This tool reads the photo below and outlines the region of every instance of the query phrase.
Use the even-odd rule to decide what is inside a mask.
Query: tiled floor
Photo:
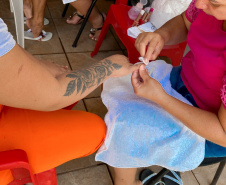
[[[35,42],[26,40],[25,45],[25,49],[39,58],[42,59],[52,60],[60,64],[70,65],[72,69],[77,69],[83,66],[99,60],[116,53],[126,53],[125,48],[114,33],[112,28],[108,33],[97,56],[90,58],[90,54],[96,44],[88,38],[90,26],[88,23],[76,48],[71,47],[73,41],[79,28],[79,26],[70,25],[66,24],[65,19],[60,17],[64,7],[61,0],[48,0],[45,15],[50,21],[49,25],[45,27],[45,31],[51,31],[54,36],[49,42]],[[57,168],[58,180],[58,185],[112,185],[113,183],[112,178],[114,174],[111,167],[99,162],[94,161],[95,154],[84,158],[73,160],[62,165]],[[199,168],[182,174],[184,185],[209,185],[219,164],[216,164],[211,166]],[[101,89],[99,88],[93,92],[77,104],[73,109],[88,111],[96,114],[103,118],[106,112],[106,108],[102,103],[100,97]],[[8,0],[0,0],[0,16],[5,21],[9,28],[9,31],[15,36],[15,32],[13,15],[9,10],[9,5]],[[108,7],[114,2],[105,0],[99,0],[97,4],[100,11],[107,13]],[[225,168],[222,175],[217,185],[226,185],[226,168]],[[73,10],[71,6],[67,13],[66,17],[72,13]],[[150,167],[155,171],[160,171],[159,167],[153,166],[155,167]]]

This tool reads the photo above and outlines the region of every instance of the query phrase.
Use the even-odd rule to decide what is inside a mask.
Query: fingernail
[[[144,58],[145,65],[146,64],[148,63],[148,59],[146,58]]]
[[[142,64],[140,69],[142,70],[145,70],[145,66],[143,65]]]

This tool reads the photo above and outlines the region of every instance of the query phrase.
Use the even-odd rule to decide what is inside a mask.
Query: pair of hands
[[[136,94],[141,97],[151,100],[157,103],[165,93],[160,83],[154,79],[150,77],[148,72],[144,64],[137,64],[133,65],[129,63],[128,58],[124,56],[118,55],[118,58],[113,58],[112,61],[117,62],[124,67],[121,70],[117,71],[115,76],[119,77],[120,76],[124,76],[130,74],[132,71],[132,77],[131,79],[135,94]],[[141,56],[143,56],[146,61],[153,60],[155,60],[161,51],[165,43],[165,41],[163,37],[160,33],[156,32],[154,33],[143,33],[139,35],[135,43],[135,46],[139,52]],[[147,52],[146,50],[147,47]]]
[[[135,94],[136,94],[141,97],[151,100],[157,103],[162,99],[161,97],[166,94],[160,83],[154,79],[150,77],[147,70],[143,64],[139,69],[133,72],[132,77],[131,79]],[[157,58],[165,44],[165,40],[161,31],[157,30],[154,33],[150,32],[146,32],[139,34],[139,35],[136,40],[135,45],[136,48],[139,52],[142,57],[144,57],[144,62],[147,63],[151,60],[155,60]]]

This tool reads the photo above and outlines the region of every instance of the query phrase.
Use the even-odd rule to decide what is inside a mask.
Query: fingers
[[[132,74],[131,79],[132,84],[134,88],[134,89],[139,87],[141,83],[140,79],[141,79],[140,75],[139,74],[139,70],[135,70]]]
[[[144,57],[146,52],[146,48],[149,42],[150,39],[152,39],[147,37],[149,37],[148,34],[149,33],[143,33],[139,34],[135,42],[135,46],[138,51],[142,57]]]
[[[162,39],[157,36],[154,38],[153,38],[149,44],[147,51],[144,57],[146,59],[149,61],[150,60],[155,60],[161,51],[163,47],[164,43],[163,44]]]
[[[140,33],[136,40],[135,45],[135,46],[142,57],[144,57],[146,63],[147,62],[150,60],[155,60],[161,51],[164,45],[164,41],[161,35],[157,33],[142,33],[141,35]]]
[[[130,63],[131,67],[131,72],[132,72],[139,69],[142,64],[140,63],[138,64],[133,64],[135,65],[131,64]]]
[[[145,57],[145,58],[149,58],[150,57],[149,61],[150,60],[155,60],[159,55],[162,50],[162,49],[164,46],[164,42],[162,39],[158,41],[156,45],[154,50],[153,51],[151,55],[148,55],[150,54],[148,52],[145,54],[150,56],[146,56]]]
[[[146,65],[142,64],[139,69],[139,72],[140,76],[144,82],[150,79],[150,77],[147,70],[146,71],[145,66]]]

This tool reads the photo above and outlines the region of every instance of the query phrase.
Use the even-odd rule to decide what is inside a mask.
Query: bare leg
[[[32,18],[27,20],[27,22],[26,22],[28,27],[32,30],[33,36],[35,38],[39,36],[40,36],[41,33],[43,29],[44,25],[44,12],[46,5],[47,0],[32,0],[33,6],[33,16]]]
[[[23,10],[25,15],[29,20],[32,16],[32,0],[23,0]]]
[[[137,168],[114,168],[115,175],[114,184],[115,185],[142,185],[141,181],[135,179],[136,171],[137,173]]]
[[[91,13],[89,18],[89,22],[90,22],[93,28],[98,28],[103,26],[103,19],[101,15],[96,7],[94,7]],[[87,12],[92,2],[91,0],[78,0],[76,1],[71,3],[71,5],[75,8],[80,12],[81,12],[82,15],[86,15]],[[95,35],[90,35],[90,38],[94,39],[92,40],[97,40],[100,34],[101,30],[99,31],[97,31]]]

